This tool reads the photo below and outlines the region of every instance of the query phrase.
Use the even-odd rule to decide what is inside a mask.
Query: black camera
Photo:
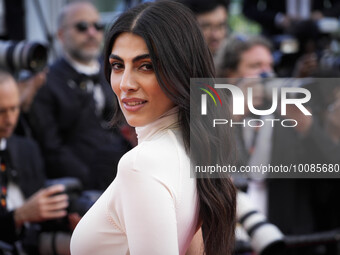
[[[22,244],[27,254],[65,254],[65,247],[69,247],[69,243],[71,234],[68,218],[64,216],[64,218],[44,222],[40,224],[30,224],[29,228],[27,228],[22,239]],[[67,209],[68,213],[77,213],[81,216],[83,216],[99,197],[102,193],[101,191],[91,190],[87,191],[83,191],[82,184],[77,178],[65,177],[66,178],[50,179],[46,181],[45,188],[57,184],[61,184],[65,186],[65,191],[61,192],[69,196],[69,205]]]
[[[28,70],[34,73],[42,70],[46,66],[48,57],[48,50],[46,46],[38,42],[28,41],[18,41],[20,42],[12,41],[0,41],[0,66],[13,72],[18,71],[24,69]]]
[[[70,177],[64,177],[66,178],[50,179],[46,182],[46,187],[53,186],[51,185],[61,184],[65,186],[65,190],[63,193],[67,194],[69,198],[69,205],[67,209],[70,214],[75,212],[82,216],[86,213],[99,197],[102,192],[94,190],[83,191],[82,185],[80,181],[76,178]]]

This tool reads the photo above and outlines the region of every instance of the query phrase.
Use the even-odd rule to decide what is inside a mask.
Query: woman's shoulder
[[[185,151],[181,136],[177,130],[170,129],[160,133],[148,140],[144,141],[124,155],[119,163],[119,171],[122,171],[130,169],[161,178],[165,178],[169,175],[176,175],[184,165],[186,165],[189,161],[188,157]]]

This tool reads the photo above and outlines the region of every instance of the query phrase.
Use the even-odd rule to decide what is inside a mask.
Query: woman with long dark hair
[[[200,229],[202,230],[205,255],[231,255],[234,239],[236,194],[230,178],[190,178],[190,165],[197,164],[224,163],[229,161],[230,142],[227,130],[217,138],[208,133],[204,126],[193,118],[190,124],[190,77],[214,78],[214,69],[211,55],[194,18],[189,10],[180,3],[163,1],[155,3],[149,3],[138,6],[122,14],[112,26],[107,35],[105,51],[105,66],[106,76],[116,94],[117,106],[116,119],[122,112],[129,125],[136,127],[138,138],[138,145],[122,157],[119,164],[117,177],[79,223],[72,237],[71,248],[72,254],[140,254],[144,255],[165,254],[185,254],[195,234]],[[195,150],[190,161],[189,155],[193,145],[190,146],[190,135],[195,141]],[[217,140],[226,147],[222,152],[215,148]],[[211,151],[208,156],[198,149],[204,147]]]

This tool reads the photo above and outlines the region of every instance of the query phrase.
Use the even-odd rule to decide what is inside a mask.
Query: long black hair
[[[146,43],[158,82],[164,93],[179,107],[179,124],[181,128],[184,142],[187,152],[190,153],[190,135],[195,138],[195,147],[200,148],[213,148],[217,139],[212,139],[201,124],[194,121],[190,124],[190,78],[213,78],[215,73],[212,57],[194,17],[188,8],[177,2],[161,1],[159,2],[142,4],[124,13],[117,19],[108,32],[105,42],[105,71],[106,79],[110,82],[111,69],[109,58],[115,40],[122,32],[130,32],[142,37]],[[234,237],[236,206],[236,192],[232,181],[228,178],[197,178],[197,187],[200,204],[199,216],[202,223],[202,229],[206,255],[231,255],[234,242]],[[226,141],[225,146],[226,150],[218,156],[219,162],[228,160],[230,148],[230,133],[226,132],[221,139]],[[192,159],[197,163],[212,163],[210,162],[201,162],[203,158],[200,151],[196,149]],[[118,118],[121,113],[117,102],[115,118]]]

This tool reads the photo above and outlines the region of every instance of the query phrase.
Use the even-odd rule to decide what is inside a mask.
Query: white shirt
[[[92,81],[88,81],[86,85],[86,89],[88,93],[93,93],[93,97],[95,102],[96,112],[96,113],[100,117],[105,106],[105,96],[101,86],[96,86]],[[71,65],[78,73],[87,75],[91,76],[92,75],[98,74],[100,71],[100,63],[96,60],[92,61],[91,65],[85,65],[73,60],[68,54],[65,54],[65,57]]]
[[[190,177],[190,160],[185,151],[183,141],[180,130],[177,125],[177,111],[175,107],[164,116],[152,123],[142,128],[135,128],[138,135],[138,146],[125,154],[119,162],[117,177],[93,206],[82,219],[74,231],[71,242],[71,254],[76,255],[94,254],[99,255],[112,254],[123,255],[127,254],[154,255],[173,255],[185,253],[195,233],[198,217],[198,199],[195,179]]]

